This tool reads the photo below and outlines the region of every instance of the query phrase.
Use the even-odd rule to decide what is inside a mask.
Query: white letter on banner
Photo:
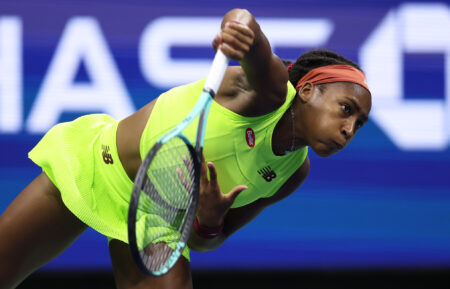
[[[139,46],[139,57],[141,70],[145,78],[153,85],[160,88],[166,88],[184,84],[207,76],[211,63],[211,59],[172,59],[170,53],[170,49],[175,46],[204,47],[210,47],[213,39],[219,31],[222,18],[218,17],[161,17],[150,23],[144,30]],[[259,23],[270,41],[273,49],[277,46],[286,47],[313,47],[325,44],[333,29],[333,24],[327,19],[296,19],[274,18],[261,18]]]
[[[22,126],[22,117],[23,112],[22,105],[22,33],[22,23],[19,17],[10,16],[0,17],[0,132],[11,133],[18,132]]]
[[[365,71],[373,96],[373,109],[370,115],[380,127],[399,148],[406,150],[444,150],[449,143],[450,136],[450,10],[445,4],[411,4],[401,5],[398,10],[391,10],[364,44],[360,52],[360,58],[361,64]],[[403,84],[403,53],[443,53],[445,57],[445,101],[439,100],[410,100],[404,99]]]
[[[134,107],[125,87],[103,36],[97,20],[89,17],[75,17],[68,22],[49,68],[41,89],[27,121],[27,130],[33,133],[45,132],[58,121],[62,111],[72,111],[105,112],[116,118],[122,118],[134,112]],[[77,69],[82,60],[91,79],[89,83],[74,83]]]

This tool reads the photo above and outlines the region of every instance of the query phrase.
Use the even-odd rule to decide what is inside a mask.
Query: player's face
[[[324,84],[321,92],[316,85],[312,91],[310,97],[307,102],[307,113],[304,119],[305,123],[305,139],[309,146],[319,155],[324,157],[332,155],[342,149],[352,140],[356,133],[363,125],[367,121],[371,106],[371,95],[366,89],[356,84],[344,82]]]

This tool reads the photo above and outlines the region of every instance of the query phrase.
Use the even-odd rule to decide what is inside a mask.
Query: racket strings
[[[155,155],[147,171],[147,177],[142,187],[137,212],[137,229],[136,236],[141,258],[148,269],[152,271],[157,271],[166,264],[168,260],[172,255],[180,239],[187,239],[188,232],[183,232],[184,224],[193,200],[193,192],[196,186],[195,181],[195,176],[194,161],[188,147],[182,139],[178,138],[173,138],[159,149]]]

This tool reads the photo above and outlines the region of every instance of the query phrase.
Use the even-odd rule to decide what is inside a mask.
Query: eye
[[[343,103],[342,105],[341,103],[341,107],[344,113],[346,114],[350,114],[352,110],[351,106],[345,103]]]

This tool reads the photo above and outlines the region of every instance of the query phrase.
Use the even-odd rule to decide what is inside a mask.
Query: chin
[[[321,157],[325,158],[330,156],[334,154],[335,153],[325,153],[321,152],[319,153],[317,152],[315,153]]]
[[[324,148],[313,148],[311,147],[316,154],[321,157],[323,157],[325,158],[330,156],[338,152],[338,150],[328,148],[322,149]]]

